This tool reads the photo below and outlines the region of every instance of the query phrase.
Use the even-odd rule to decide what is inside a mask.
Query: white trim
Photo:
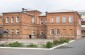
[[[9,18],[7,17],[6,19],[6,23],[9,23]]]
[[[50,23],[53,23],[54,22],[54,18],[52,16],[50,19]]]
[[[62,23],[66,23],[66,16],[62,16]]]
[[[14,18],[12,17],[11,19],[11,23],[14,23]]]
[[[35,23],[35,19],[36,18],[32,17],[32,24]]]
[[[60,23],[60,16],[57,16],[56,19],[56,23]]]
[[[69,23],[72,23],[73,21],[73,17],[71,16],[69,16]]]
[[[57,29],[56,30],[56,35],[59,35],[60,33],[60,29]],[[59,32],[57,31],[59,30]],[[58,33],[57,34],[57,32],[58,32]]]
[[[19,23],[19,17],[16,17],[16,23]]]
[[[54,35],[52,34],[51,33],[51,28],[50,30],[50,35]],[[54,30],[53,27],[52,29]],[[55,31],[54,32],[55,34]]]
[[[16,30],[16,34],[18,34],[19,30],[20,29]]]

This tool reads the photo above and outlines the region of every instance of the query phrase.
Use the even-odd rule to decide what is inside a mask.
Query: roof
[[[2,12],[1,14],[0,12],[0,16],[3,16]]]
[[[3,12],[3,14],[7,14],[14,13],[21,13],[23,10],[14,10],[16,11],[7,12]],[[24,11],[28,12],[32,11],[36,11],[42,13],[40,11],[36,10],[24,10]]]
[[[49,13],[59,13],[62,12],[60,13],[65,12],[76,12],[76,11],[64,9],[60,9],[62,10],[50,11],[46,12]]]
[[[46,16],[46,13],[43,13],[38,16]]]

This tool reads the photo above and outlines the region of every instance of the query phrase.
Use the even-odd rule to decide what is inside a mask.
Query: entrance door
[[[29,39],[32,39],[32,37],[33,36],[29,35]]]

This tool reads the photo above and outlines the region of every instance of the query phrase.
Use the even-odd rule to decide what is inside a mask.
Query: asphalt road
[[[23,49],[25,50],[17,49],[4,49],[0,48],[0,55],[85,55],[85,38],[83,39],[81,39],[74,42],[66,45],[64,46],[62,46],[53,50],[31,50]]]

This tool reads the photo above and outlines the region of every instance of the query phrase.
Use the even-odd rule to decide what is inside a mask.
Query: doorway
[[[32,39],[32,37],[33,36],[29,35],[29,39]]]

